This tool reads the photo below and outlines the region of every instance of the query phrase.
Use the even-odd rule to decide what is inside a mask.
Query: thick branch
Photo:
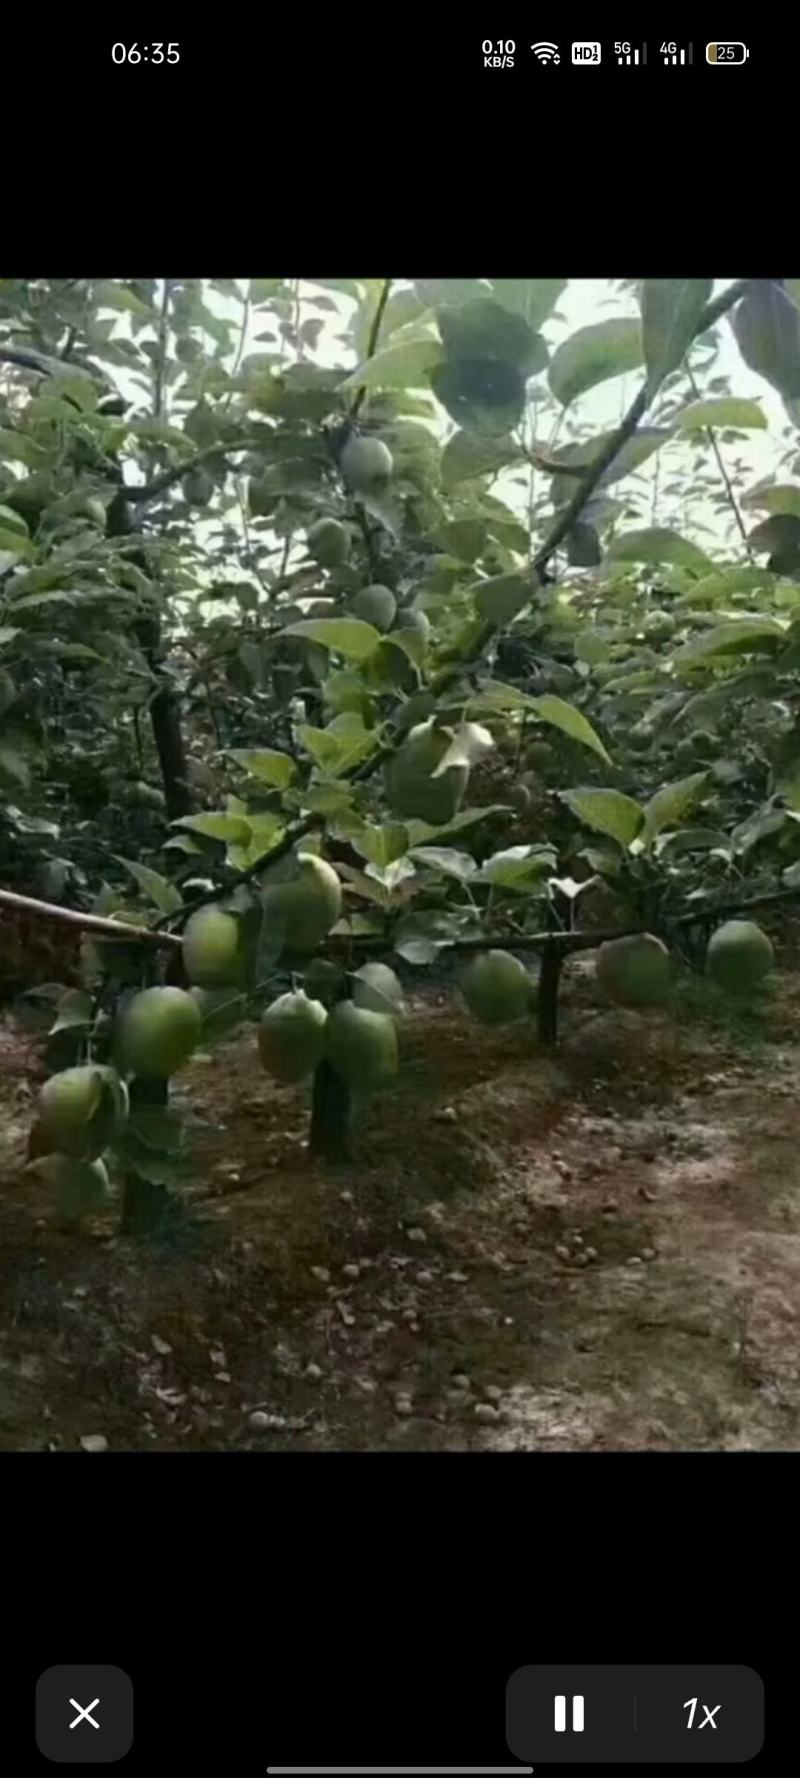
[[[181,939],[171,932],[142,928],[101,916],[51,904],[0,888],[0,905],[20,910],[35,917],[56,920],[80,930],[95,933],[103,937],[128,942],[143,942],[157,945],[163,948],[173,948],[181,944]]]

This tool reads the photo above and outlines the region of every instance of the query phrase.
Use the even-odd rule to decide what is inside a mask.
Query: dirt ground
[[[260,1072],[251,1031],[194,1060],[173,1090],[193,1132],[189,1210],[168,1239],[142,1246],[116,1235],[112,1216],[65,1234],[51,1224],[44,1189],[22,1168],[33,1099],[42,1071],[36,1044],[8,1018],[0,1026],[0,1448],[7,1450],[440,1449],[796,1449],[800,1443],[800,976],[785,966],[761,1009],[730,1010],[696,980],[684,984],[671,1011],[646,1016],[602,1009],[586,961],[569,966],[558,1053],[543,1055],[526,1026],[493,1031],[474,1024],[451,991],[412,995],[398,1086],[358,1108],[358,1164],[327,1173],[305,1156],[308,1106],[304,1090],[279,1088]]]

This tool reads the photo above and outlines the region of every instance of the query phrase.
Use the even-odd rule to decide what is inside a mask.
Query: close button
[[[112,1763],[125,1758],[133,1743],[133,1686],[129,1677],[120,1667],[108,1665],[65,1665],[48,1668],[39,1678],[36,1689],[36,1740],[39,1750],[47,1759],[59,1763]]]

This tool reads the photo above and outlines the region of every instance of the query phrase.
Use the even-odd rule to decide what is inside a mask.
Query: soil
[[[193,1157],[184,1213],[167,1236],[143,1244],[118,1236],[112,1214],[67,1233],[54,1225],[45,1187],[23,1170],[32,1102],[43,1073],[39,1044],[9,1016],[0,1029],[0,1448],[8,1450],[424,1449],[429,1450],[795,1449],[800,1443],[800,1122],[796,1086],[800,1057],[800,979],[783,960],[772,991],[740,1011],[693,977],[684,981],[670,1010],[641,1016],[600,1005],[585,957],[565,974],[560,1047],[543,1053],[528,1026],[491,1030],[474,1023],[454,994],[431,988],[412,994],[397,1087],[358,1107],[356,1163],[327,1171],[307,1158],[308,1092],[276,1086],[261,1073],[251,1030],[196,1058],[174,1083],[173,1102],[185,1112]]]

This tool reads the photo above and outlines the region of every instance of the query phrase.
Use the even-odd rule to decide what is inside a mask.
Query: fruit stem
[[[351,1151],[351,1094],[349,1084],[324,1058],[314,1071],[309,1151],[311,1155],[334,1164],[348,1161]]]

